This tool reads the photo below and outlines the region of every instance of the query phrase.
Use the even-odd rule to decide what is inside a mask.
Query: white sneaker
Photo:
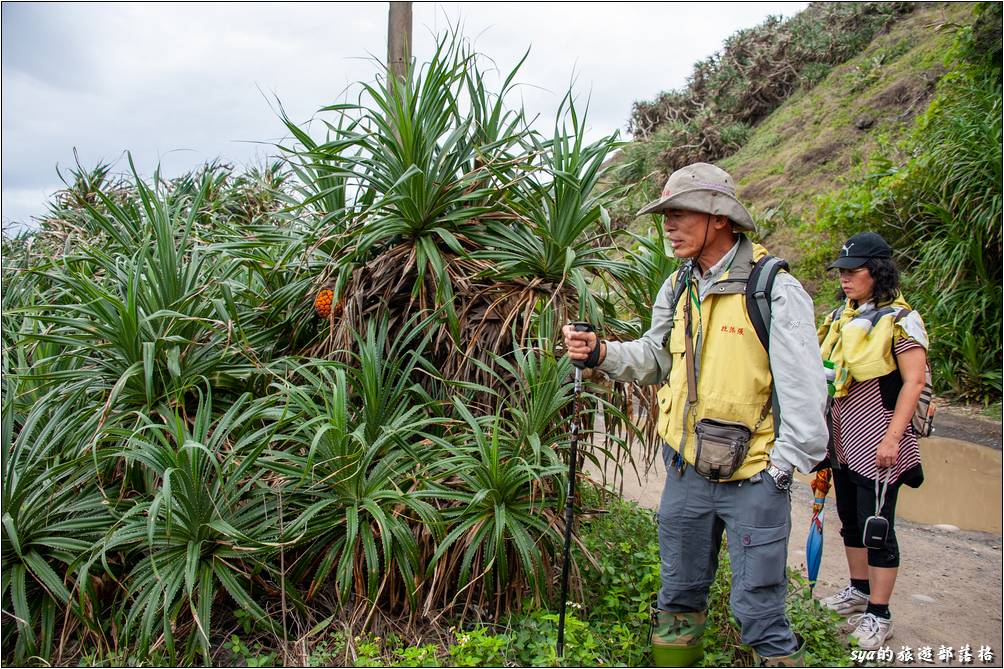
[[[865,650],[877,650],[883,646],[887,640],[893,637],[893,626],[891,620],[868,613],[852,615],[848,620],[849,624],[856,627],[850,636],[857,639],[858,647]]]
[[[835,594],[820,600],[822,605],[844,616],[854,613],[863,612],[867,609],[869,596],[848,584],[843,590]]]

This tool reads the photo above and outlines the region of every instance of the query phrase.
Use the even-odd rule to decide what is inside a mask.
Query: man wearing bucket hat
[[[688,666],[700,659],[709,588],[716,574],[723,531],[726,535],[732,570],[731,607],[742,628],[742,641],[752,646],[766,667],[804,665],[804,643],[791,630],[785,612],[787,543],[790,530],[790,484],[794,467],[806,473],[826,456],[827,431],[824,418],[826,386],[821,357],[816,342],[812,301],[798,282],[785,271],[759,297],[769,301],[769,326],[757,325],[746,301],[747,283],[767,251],[744,235],[756,229],[748,211],[736,198],[732,176],[714,165],[699,162],[672,173],[660,197],[638,213],[660,213],[673,255],[688,261],[665,282],[653,305],[652,326],[638,341],[606,342],[568,326],[563,331],[570,356],[616,379],[663,385],[658,393],[657,424],[668,474],[658,515],[662,584],[653,621],[653,658],[656,666]]]

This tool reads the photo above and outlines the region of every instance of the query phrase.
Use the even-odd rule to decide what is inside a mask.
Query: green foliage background
[[[905,275],[904,295],[925,318],[932,341],[931,364],[939,389],[961,399],[990,403],[1001,398],[1002,384],[1001,294],[1002,240],[1002,99],[999,34],[1001,6],[995,3],[977,6],[975,26],[962,30],[947,60],[955,65],[939,82],[936,94],[908,137],[874,156],[866,169],[843,189],[821,198],[816,229],[829,240],[843,239],[858,231],[873,230],[892,240]],[[818,245],[802,262],[821,263],[834,251],[833,243]],[[990,36],[997,30],[997,45]]]
[[[847,18],[827,25],[827,40],[854,49],[833,48],[833,59],[819,78],[799,78],[783,102],[767,108],[734,145],[724,148],[699,147],[684,160],[717,160],[737,178],[741,199],[750,205],[762,240],[769,249],[791,261],[795,274],[814,295],[819,317],[835,306],[836,279],[823,270],[849,235],[865,230],[879,231],[894,245],[906,299],[922,314],[931,336],[930,360],[937,394],[988,405],[1001,399],[1001,128],[1000,5],[995,3],[931,4],[904,3],[872,11],[862,4],[833,3],[826,8],[815,6],[785,22],[772,21],[736,35],[714,59],[696,65],[694,77],[708,69],[706,96],[715,100],[746,81],[747,73],[725,64],[743,61],[742,53],[773,54],[771,64],[798,72],[814,71],[816,60],[805,50],[818,41],[806,37],[804,50],[778,50],[785,34],[817,30],[821,23],[802,24],[825,10]],[[672,148],[700,144],[678,136],[677,116],[685,115],[694,92],[689,88],[660,97],[663,110],[644,136],[623,148],[617,177],[634,188],[611,213],[616,225],[629,225],[638,206],[655,196],[669,172],[680,165]],[[720,130],[732,124],[729,107],[708,103],[709,125]],[[631,222],[636,232],[650,221]]]

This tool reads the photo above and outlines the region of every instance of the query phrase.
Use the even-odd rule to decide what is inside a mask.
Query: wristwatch
[[[785,491],[789,491],[792,483],[792,473],[781,469],[773,464],[769,464],[766,470],[767,474],[773,479],[776,486],[779,490]]]

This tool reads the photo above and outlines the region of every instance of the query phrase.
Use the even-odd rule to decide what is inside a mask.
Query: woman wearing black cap
[[[833,366],[831,422],[834,465],[833,474],[836,502],[850,575],[850,584],[839,592],[822,600],[824,605],[850,618],[860,649],[878,650],[893,634],[889,603],[901,559],[894,531],[895,507],[899,485],[919,486],[923,480],[920,454],[911,421],[925,383],[928,338],[921,317],[907,304],[899,290],[899,278],[889,245],[878,234],[867,232],[851,236],[829,268],[839,270],[843,304],[828,316],[818,332],[823,359]],[[871,532],[867,548],[863,536],[868,517],[878,515],[889,523],[883,541],[881,532]]]

